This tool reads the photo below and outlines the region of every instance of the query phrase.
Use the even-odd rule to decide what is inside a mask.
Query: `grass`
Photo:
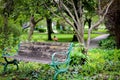
[[[43,33],[35,32],[34,33],[32,37],[32,41],[37,41],[35,42],[43,41],[41,42],[48,41],[48,38],[47,33]],[[52,35],[52,39],[54,35],[57,36],[58,40],[59,38],[58,42],[71,42],[73,37],[73,34],[52,34],[51,37]],[[26,33],[24,33],[21,37],[22,41],[26,41],[27,39],[28,34]],[[94,38],[102,34],[93,33],[92,35],[91,33],[91,38]],[[88,35],[86,34],[84,34],[84,39],[87,40]]]

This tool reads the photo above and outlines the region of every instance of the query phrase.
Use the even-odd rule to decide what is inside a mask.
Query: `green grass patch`
[[[48,35],[49,34],[45,33],[34,32],[33,36],[32,37],[32,41],[39,42],[43,42],[48,41]],[[53,39],[53,36],[56,36],[58,38],[58,42],[71,42],[73,38],[73,34],[53,34],[51,35]],[[28,35],[28,33],[24,33],[21,37],[21,41],[27,41]],[[96,34],[98,33],[95,34],[94,32],[92,35],[91,33],[91,38],[94,38],[100,35],[102,34]],[[84,39],[87,40],[88,34],[84,34]],[[53,41],[53,40],[52,39],[52,41]]]

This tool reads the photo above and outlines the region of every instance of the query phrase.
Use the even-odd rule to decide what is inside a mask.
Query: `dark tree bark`
[[[78,40],[75,34],[73,36],[72,42],[77,41],[78,41]]]
[[[90,29],[92,21],[92,19],[90,18],[88,19],[87,17],[84,23],[84,26],[87,22],[88,24],[88,28]]]
[[[51,19],[47,17],[46,18],[47,25],[48,33],[48,40],[52,40],[51,36],[52,32],[52,19]]]
[[[73,37],[72,42],[77,41],[78,41],[77,37],[74,33]],[[75,25],[77,29],[77,27],[75,23],[74,22],[74,27]]]
[[[118,48],[120,49],[120,18],[119,20],[120,16],[120,0],[114,0],[114,1],[110,8],[106,17],[105,18],[105,24],[110,33],[110,34],[114,35],[116,39],[117,47]]]
[[[77,13],[79,18],[80,18],[79,7],[78,1],[80,0],[73,0],[75,5],[75,7],[78,12]],[[74,33],[72,41],[78,41],[77,37]],[[76,20],[76,17],[74,13],[75,18]],[[74,22],[75,27],[76,25]],[[78,27],[76,27],[76,28],[77,28]]]

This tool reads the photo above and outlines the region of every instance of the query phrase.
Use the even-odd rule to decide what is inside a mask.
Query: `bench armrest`
[[[64,52],[55,52],[52,56],[52,61],[50,65],[56,69],[54,70],[67,69],[69,65],[70,59],[66,53]],[[61,61],[61,58],[55,56],[57,55],[59,55],[57,54],[64,56],[65,56],[63,60],[63,57]],[[64,66],[64,67],[61,66],[65,65]]]
[[[52,63],[56,64],[54,63],[60,63],[65,61],[67,57],[67,56],[66,52],[55,52],[54,54],[53,52],[52,59]]]
[[[68,63],[70,62],[70,53],[72,49],[73,43],[70,43],[70,45],[68,49],[68,51],[64,52],[57,52],[53,53],[52,58],[52,63],[50,64],[54,65],[58,65]],[[60,60],[59,56],[57,59],[56,56],[57,55],[64,55],[63,58],[65,59]]]

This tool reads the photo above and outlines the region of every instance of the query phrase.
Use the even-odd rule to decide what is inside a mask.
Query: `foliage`
[[[37,28],[36,26],[35,30],[36,30],[42,33],[42,32],[46,32],[46,29],[42,28]]]
[[[120,78],[120,50],[114,49],[116,50],[110,50],[94,49],[90,49],[87,56],[87,62],[83,65],[70,65],[69,70],[66,72],[58,75],[58,80],[91,80],[106,80],[119,80]],[[49,65],[34,63],[36,62],[23,62],[21,61],[19,65],[20,69],[16,71],[16,67],[15,67],[10,64],[6,74],[4,75],[3,76],[2,71],[3,69],[1,65],[0,68],[0,78],[4,80],[11,79],[26,80],[24,79],[31,80],[52,80],[53,78],[54,72],[53,67],[52,69]]]
[[[90,79],[94,80],[103,79],[101,80],[106,79],[108,80],[111,79],[109,80],[114,79],[120,79],[119,75],[120,73],[120,53],[119,55],[120,50],[109,50],[95,49],[91,49],[90,51],[89,49],[87,60],[87,62],[83,65],[74,66],[70,67],[70,71],[74,77],[73,79],[77,80],[78,79],[86,80]]]
[[[0,49],[3,49],[4,47],[11,46],[16,46],[14,45],[18,44],[20,35],[21,35],[21,31],[22,32],[20,27],[19,26],[12,23],[12,21],[10,21],[10,22],[7,29],[6,28],[6,32],[4,32],[3,27],[4,26],[0,25],[0,31],[1,29],[0,34]],[[7,34],[7,38],[6,36]],[[1,24],[2,24],[2,23],[1,22]],[[17,27],[16,28],[16,26],[17,26]]]
[[[64,30],[59,30],[59,33],[64,34],[73,34],[73,31],[72,30],[68,30],[62,31]]]
[[[93,18],[91,17],[95,16],[95,8],[98,8],[96,6],[97,4],[95,0],[83,0],[82,2],[84,7],[85,13],[86,18]]]
[[[71,54],[71,63],[70,64],[74,66],[75,65],[83,65],[85,62],[87,58],[85,54],[83,54],[84,49],[85,50],[83,45],[81,44],[77,44],[79,43],[75,44],[74,48]]]
[[[99,46],[104,49],[115,49],[116,47],[116,43],[113,36],[110,36],[106,39],[102,39],[104,40],[99,41]]]

